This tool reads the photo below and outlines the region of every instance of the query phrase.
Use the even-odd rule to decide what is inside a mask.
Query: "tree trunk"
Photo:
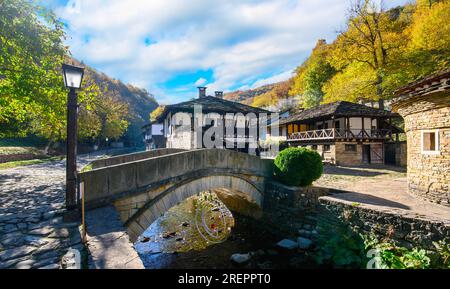
[[[382,87],[383,80],[382,77],[378,71],[377,73],[377,93],[378,99],[379,109],[384,109],[383,88]]]
[[[54,142],[52,139],[50,139],[47,144],[44,150],[44,152],[47,156],[49,152],[49,150],[51,146]]]

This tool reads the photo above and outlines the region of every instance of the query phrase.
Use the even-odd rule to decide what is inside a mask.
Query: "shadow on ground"
[[[372,195],[353,192],[344,192],[338,193],[331,196],[336,199],[341,200],[357,203],[373,205],[378,206],[382,206],[401,209],[410,210],[410,207],[401,203],[389,200],[384,198],[378,197]]]
[[[324,174],[328,174],[346,176],[372,177],[377,176],[386,175],[394,173],[406,173],[406,170],[404,168],[400,167],[381,165],[380,166],[374,165],[369,165],[371,166],[365,165],[367,166],[354,166],[350,167],[338,166],[324,166]]]

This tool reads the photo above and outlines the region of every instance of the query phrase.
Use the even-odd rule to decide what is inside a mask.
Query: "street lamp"
[[[65,64],[62,67],[65,87],[70,89],[68,96],[67,109],[67,147],[66,170],[66,209],[69,211],[74,211],[77,207],[77,166],[76,162],[77,148],[77,117],[78,109],[76,89],[80,90],[84,74],[84,68],[82,67]]]

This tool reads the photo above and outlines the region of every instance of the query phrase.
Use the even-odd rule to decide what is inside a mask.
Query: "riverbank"
[[[226,239],[222,242],[214,244],[205,240],[199,233],[194,219],[195,215],[195,198],[186,201],[168,211],[147,229],[134,245],[146,269],[231,269],[236,268],[259,269],[306,268],[316,267],[310,252],[296,248],[289,250],[276,245],[285,237],[274,233],[265,223],[260,220],[233,213],[233,221]],[[235,254],[234,262],[230,259]]]

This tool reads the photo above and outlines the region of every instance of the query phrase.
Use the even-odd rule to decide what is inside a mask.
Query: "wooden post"
[[[389,137],[391,141],[392,139],[392,117],[389,117]]]
[[[362,121],[362,128],[361,135],[363,140],[364,140],[365,130],[365,121],[364,117],[361,117]]]
[[[85,243],[86,243],[87,240],[86,237],[87,236],[85,218],[85,197],[84,182],[81,182],[80,185],[81,202],[82,220],[82,242]]]
[[[349,117],[346,117],[345,120],[345,130],[346,130],[345,134],[348,139],[350,128],[350,126]]]

